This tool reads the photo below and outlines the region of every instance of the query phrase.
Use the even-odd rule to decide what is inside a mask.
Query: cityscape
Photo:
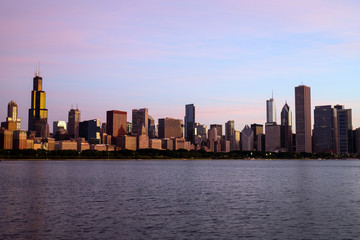
[[[286,102],[282,108],[278,122],[274,96],[266,101],[266,123],[250,123],[244,126],[242,130],[236,130],[234,120],[226,121],[224,130],[222,124],[216,123],[207,126],[196,121],[196,108],[194,104],[185,104],[184,119],[176,119],[169,117],[159,118],[157,122],[154,118],[150,116],[148,108],[132,109],[132,121],[128,122],[128,112],[119,110],[106,110],[106,122],[101,123],[99,119],[81,120],[81,111],[77,108],[71,108],[68,113],[68,121],[59,120],[52,123],[53,129],[51,134],[49,130],[48,113],[46,106],[46,92],[43,88],[43,79],[40,75],[40,65],[33,79],[33,89],[31,93],[31,103],[28,116],[28,131],[21,130],[21,120],[18,116],[18,105],[13,101],[9,101],[6,121],[1,123],[0,136],[0,149],[12,149],[73,150],[80,152],[87,150],[108,151],[150,149],[163,150],[179,150],[179,149],[220,153],[227,153],[233,151],[240,151],[275,152],[320,153],[337,155],[360,154],[360,128],[352,129],[352,110],[342,105],[329,105],[315,106],[314,112],[311,111],[311,90],[309,86],[301,85],[295,87],[295,121],[292,111]],[[312,113],[314,117],[314,125],[311,124]],[[295,124],[295,132],[293,132],[293,124]]]

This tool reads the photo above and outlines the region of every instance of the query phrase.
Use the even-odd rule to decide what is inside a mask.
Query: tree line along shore
[[[113,160],[120,159],[245,159],[243,160],[250,159],[360,159],[360,154],[346,154],[342,155],[336,154],[314,153],[279,152],[278,153],[270,152],[246,151],[217,152],[207,152],[202,150],[196,151],[193,150],[189,151],[184,149],[174,150],[141,149],[134,151],[130,150],[108,151],[84,150],[86,151],[79,152],[75,150],[52,150],[54,151],[27,149],[23,150],[13,149],[12,150],[0,149],[0,160],[57,160],[74,159],[72,160],[81,159],[96,159],[100,160],[113,159]]]

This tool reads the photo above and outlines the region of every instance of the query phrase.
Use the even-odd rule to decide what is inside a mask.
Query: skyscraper
[[[337,111],[337,119],[338,131],[338,135],[339,153],[344,154],[348,153],[352,153],[354,152],[353,147],[353,141],[352,114],[352,110],[350,109],[345,109],[343,105],[337,105],[333,107],[338,110]]]
[[[301,86],[295,87],[295,107],[296,129],[296,152],[304,152],[311,153],[312,151],[311,123],[311,98],[310,87],[303,85],[299,85]]]
[[[145,134],[148,135],[148,109],[146,108],[142,108],[144,109],[133,109],[132,112],[132,134],[137,135],[142,135],[143,129],[144,127],[145,131]]]
[[[287,103],[286,102],[283,108],[282,107],[281,116],[281,148],[287,149],[285,150],[287,151],[292,151],[292,113]]]
[[[237,150],[238,146],[235,139],[235,124],[234,120],[229,120],[229,121],[225,123],[225,139],[229,141],[230,141],[230,151]]]
[[[337,132],[338,134],[337,127],[337,110],[329,105],[324,106],[316,106],[314,112],[314,153],[338,153]]]
[[[160,139],[165,138],[172,138],[170,137],[181,138],[182,136],[182,130],[181,126],[182,124],[182,120],[178,119],[168,118],[163,118],[158,120],[159,124],[158,131],[158,136]]]
[[[185,138],[188,142],[189,141],[194,144],[195,142],[195,108],[194,104],[187,104],[185,107],[185,116],[184,120],[185,124]]]
[[[29,117],[28,130],[31,131],[35,131],[37,137],[48,137],[46,136],[41,136],[47,133],[43,130],[48,128],[47,122],[48,114],[48,110],[44,107],[46,107],[46,95],[45,91],[42,90],[42,77],[40,77],[40,75],[39,71],[38,71],[33,79],[33,90],[31,96],[31,107],[29,110]]]
[[[210,129],[216,128],[217,130],[217,136],[221,139],[223,134],[222,133],[222,125],[220,124],[211,124],[210,127]]]
[[[7,115],[6,122],[1,123],[1,126],[9,130],[20,130],[21,128],[21,120],[22,119],[18,118],[18,108],[17,104],[13,101],[10,101],[8,105],[8,111]]]
[[[92,120],[84,121],[79,123],[79,136],[86,139],[89,143],[93,144],[97,144],[100,143],[100,120],[98,119],[94,119]]]
[[[241,137],[242,151],[253,151],[254,149],[254,134],[252,129],[247,125],[246,125],[242,131]]]
[[[68,133],[70,137],[77,138],[79,137],[79,122],[81,121],[80,112],[78,109],[70,109],[70,110],[68,114],[68,126],[67,124],[68,129]]]
[[[266,124],[269,125],[277,124],[276,123],[276,112],[274,99],[273,97],[266,101],[267,113],[267,120]]]
[[[112,111],[107,111],[106,124],[106,132],[107,134],[112,136],[112,144],[116,144],[116,137],[127,134],[127,112],[116,110],[110,110]]]

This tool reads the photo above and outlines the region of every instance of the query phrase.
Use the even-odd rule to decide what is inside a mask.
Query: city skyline
[[[130,122],[132,109],[149,108],[149,114],[155,119],[170,117],[183,120],[185,104],[193,103],[196,107],[196,121],[205,124],[223,124],[230,120],[235,120],[235,129],[240,130],[247,124],[266,122],[266,99],[270,98],[273,89],[278,120],[280,111],[287,100],[290,109],[295,110],[293,87],[303,84],[311,87],[312,100],[311,113],[316,106],[340,104],[352,109],[354,129],[358,127],[360,107],[356,91],[360,85],[358,80],[360,73],[358,66],[360,33],[358,29],[360,3],[353,1],[304,1],[300,3],[276,1],[269,3],[262,1],[183,2],[170,4],[165,1],[130,2],[124,1],[101,4],[89,1],[85,6],[80,3],[21,2],[16,3],[3,1],[0,5],[0,30],[5,33],[0,48],[0,72],[1,76],[0,105],[0,119],[6,119],[6,105],[13,99],[18,105],[19,116],[22,120],[22,129],[27,129],[27,122],[32,79],[36,64],[40,61],[44,88],[47,93],[46,106],[49,110],[48,123],[68,119],[68,111],[77,104],[82,114],[82,120],[99,119],[105,123],[107,110],[116,109],[128,112]]]

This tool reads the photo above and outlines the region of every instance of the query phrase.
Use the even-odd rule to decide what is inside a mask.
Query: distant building
[[[337,130],[337,110],[329,105],[324,106],[316,106],[314,112],[314,153],[338,153]]]
[[[158,132],[158,136],[160,139],[165,138],[173,138],[171,137],[178,138],[182,138],[182,120],[178,119],[168,118],[162,118],[158,120],[159,124]]]
[[[272,123],[276,124],[276,111],[274,99],[273,97],[271,98],[270,99],[266,101],[267,117],[267,124],[272,124]]]
[[[53,134],[55,135],[57,131],[61,130],[59,129],[67,130],[67,125],[65,121],[53,121]]]
[[[195,127],[196,133],[195,143],[199,145],[201,145],[203,141],[206,141],[207,133],[207,126],[203,124],[197,123],[196,124],[196,129]]]
[[[254,123],[255,124],[251,124],[251,128],[254,134],[254,147],[256,151],[260,151],[262,150],[258,148],[258,140],[259,142],[258,137],[259,135],[264,133],[263,126],[262,124],[258,124]]]
[[[106,134],[112,136],[112,144],[116,144],[116,138],[119,136],[127,134],[127,112],[123,111],[115,110],[110,110],[112,111],[107,111],[106,124]]]
[[[161,150],[162,148],[162,140],[160,139],[150,139],[149,142],[149,148],[154,149],[156,149]]]
[[[78,138],[79,136],[79,123],[81,120],[81,115],[79,110],[77,109],[70,109],[70,110],[68,113],[68,121],[67,128],[69,136],[73,138]],[[55,132],[57,131],[52,131]]]
[[[210,127],[210,129],[212,129],[216,128],[217,129],[216,133],[217,131],[217,137],[218,135],[219,139],[221,139],[223,135],[222,126],[221,124],[211,124]]]
[[[155,126],[155,121],[149,114],[148,119],[148,135],[150,139],[155,138],[158,136],[157,131],[156,124]]]
[[[13,130],[9,130],[4,128],[0,128],[0,149],[13,149]]]
[[[35,131],[36,133],[36,137],[48,137],[43,134],[47,134],[46,129],[48,115],[48,111],[46,108],[46,95],[45,91],[42,90],[42,77],[38,76],[40,75],[39,70],[33,80],[33,90],[31,96],[31,107],[29,110],[29,114],[28,131]]]
[[[287,103],[286,102],[281,112],[281,148],[285,149],[287,152],[291,152],[292,150],[292,113]]]
[[[303,152],[312,153],[312,138],[311,134],[312,130],[311,121],[311,98],[310,87],[303,85],[299,85],[301,86],[295,87],[295,108],[296,130],[296,152]]]
[[[354,137],[353,136],[354,141],[353,139],[354,143],[353,141],[354,145],[354,150],[353,148],[354,153],[359,154],[360,154],[360,128],[356,128],[358,129],[355,129],[353,133]]]
[[[15,130],[13,133],[13,149],[27,149],[27,135],[25,131],[19,130]]]
[[[352,116],[352,110],[350,109],[345,109],[343,105],[337,105],[333,107],[338,110],[337,111],[337,118],[338,136],[339,152],[341,154],[353,153],[354,152],[353,145],[353,137]]]
[[[225,139],[229,141],[230,141],[230,150],[232,151],[237,150],[238,145],[235,139],[235,124],[234,120],[229,120],[229,121],[225,123]]]
[[[121,135],[116,138],[116,146],[120,147],[123,151],[125,149],[129,150],[133,150],[133,151],[137,150],[137,136],[123,135]]]
[[[132,128],[132,123],[131,122],[127,122],[127,125],[126,130],[127,134],[131,134]]]
[[[195,108],[194,104],[187,104],[185,107],[185,116],[184,120],[185,124],[185,139],[193,144],[195,143]]]
[[[100,120],[98,119],[94,119],[92,120],[84,121],[79,123],[79,136],[86,139],[90,144],[99,144],[101,140],[100,139]]]
[[[148,109],[146,108],[142,108],[144,109],[133,109],[132,112],[132,134],[135,135],[140,135],[142,131],[142,127],[144,127],[146,132],[146,135],[148,135]]]
[[[17,104],[13,101],[10,101],[8,105],[8,109],[6,121],[1,123],[1,127],[4,127],[5,129],[12,130],[20,130],[21,128],[21,120],[22,119],[18,118],[18,108]]]
[[[281,127],[282,126],[274,124],[276,125],[266,125],[265,128],[265,151],[268,152],[277,152],[281,150]]]
[[[254,134],[252,129],[247,125],[246,125],[243,130],[241,135],[242,151],[253,151],[254,149]]]

